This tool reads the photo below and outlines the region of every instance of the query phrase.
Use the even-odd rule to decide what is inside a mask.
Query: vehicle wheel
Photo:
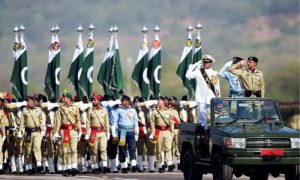
[[[267,172],[263,172],[260,171],[256,172],[250,175],[250,180],[268,180],[268,173]]]
[[[213,179],[216,180],[232,180],[233,176],[233,174],[232,167],[224,163],[223,155],[221,153],[217,153],[213,155],[212,168]]]
[[[186,180],[202,180],[203,175],[202,174],[200,170],[201,169],[197,169],[197,165],[195,163],[195,159],[193,154],[194,153],[189,150],[185,152],[183,162],[183,166],[181,166],[182,170],[183,170],[184,178]]]
[[[299,180],[300,176],[299,173],[300,175],[300,166],[298,165],[294,166],[289,171],[285,173],[285,179],[288,180]]]

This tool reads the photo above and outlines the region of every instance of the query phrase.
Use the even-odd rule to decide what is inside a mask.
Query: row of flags
[[[140,47],[137,61],[132,73],[132,78],[138,86],[142,97],[147,100],[150,94],[156,99],[160,93],[161,65],[161,45],[158,33],[161,29],[157,26],[154,28],[155,36],[151,46],[150,54],[148,48],[147,35],[148,29],[144,26],[142,30],[143,36],[143,40]],[[89,27],[89,40],[88,40],[85,53],[82,38],[83,29],[80,25],[77,29],[78,35],[78,42],[71,63],[67,78],[73,85],[79,101],[85,96],[90,100],[92,95],[93,75],[94,65],[94,44],[93,33],[94,27],[91,23]],[[97,80],[103,88],[104,92],[106,96],[118,99],[123,92],[124,88],[124,84],[119,47],[117,36],[118,28],[115,26],[109,29],[111,35],[108,47],[98,73]],[[27,96],[27,81],[28,77],[27,56],[27,51],[24,36],[25,26],[14,27],[15,41],[13,50],[14,58],[14,65],[13,72],[11,77],[12,91],[13,96],[19,101],[24,100]],[[50,101],[58,102],[60,87],[60,44],[58,36],[60,29],[58,26],[52,26],[51,31],[52,35],[49,50],[48,64],[45,79],[45,91]],[[202,55],[200,33],[201,26],[198,22],[196,29],[198,30],[195,45],[194,56],[192,44],[193,45],[191,32],[194,29],[190,26],[187,27],[188,35],[182,55],[176,73],[181,79],[184,86],[191,98],[195,87],[195,82],[184,78],[189,65],[195,63],[200,60]]]

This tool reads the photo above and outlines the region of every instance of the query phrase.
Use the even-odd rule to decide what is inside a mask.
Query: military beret
[[[204,54],[202,58],[203,63],[204,62],[209,62],[207,63],[213,62],[214,63],[216,61],[214,57],[210,55],[206,54]]]
[[[233,57],[233,64],[235,64],[241,61],[242,59],[243,61],[243,58],[236,56],[237,57]]]
[[[96,99],[100,101],[102,98],[102,96],[100,95],[93,95],[92,99]]]
[[[177,98],[175,96],[171,96],[169,99],[170,101],[174,100],[177,101]]]
[[[65,92],[64,94],[63,92],[63,97],[65,97],[72,98],[72,94],[67,92]]]
[[[165,100],[165,96],[159,96],[158,95],[157,100],[161,99],[159,100]]]
[[[33,100],[34,102],[35,98],[34,96],[33,96],[27,96],[26,101]]]
[[[257,63],[258,63],[258,58],[254,56],[250,56],[249,58],[248,56],[248,60],[251,60]]]
[[[126,95],[122,95],[121,100],[122,101],[130,101],[130,97]]]

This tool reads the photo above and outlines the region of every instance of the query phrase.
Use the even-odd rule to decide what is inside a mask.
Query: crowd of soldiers
[[[211,68],[215,59],[209,55],[204,55],[201,61],[190,66],[186,74],[186,78],[195,79],[197,84],[195,94],[195,101],[189,101],[188,97],[184,95],[180,101],[175,97],[160,96],[153,100],[145,100],[141,97],[135,96],[132,101],[128,95],[122,95],[121,99],[117,100],[94,94],[89,103],[86,97],[80,102],[68,92],[63,94],[58,103],[51,102],[44,96],[40,94],[36,96],[28,96],[25,102],[16,102],[10,95],[0,99],[0,173],[26,173],[30,174],[37,173],[60,173],[64,176],[74,176],[78,173],[105,173],[109,172],[116,173],[120,171],[124,173],[133,172],[144,172],[146,165],[150,173],[157,171],[161,173],[173,171],[180,160],[180,154],[178,148],[178,130],[180,122],[187,122],[200,123],[206,130],[208,117],[210,98],[219,97],[221,93],[218,75],[229,81],[230,89],[229,97],[264,97],[264,87],[262,73],[255,68],[258,61],[257,57],[249,57],[247,61],[239,57],[235,57],[220,70],[219,74]],[[243,68],[247,63],[249,68]]]

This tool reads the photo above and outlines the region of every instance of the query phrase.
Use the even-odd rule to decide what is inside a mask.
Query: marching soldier
[[[73,105],[71,100],[72,96],[70,93],[65,93],[64,92],[62,102],[63,100],[63,105],[59,107],[55,115],[56,121],[57,119],[56,125],[54,129],[54,138],[57,139],[62,139],[62,144],[63,170],[63,175],[65,176],[69,176],[67,175],[72,174],[72,176],[76,176],[78,167],[77,160],[78,155],[77,152],[77,148],[78,140],[81,135],[81,122],[80,117],[79,108]]]
[[[5,113],[2,107],[3,107],[3,100],[4,99],[0,98],[0,109],[1,107],[0,112],[0,175],[4,173],[3,166],[3,152],[2,150],[3,144],[6,138],[5,130],[4,121]]]
[[[41,108],[35,107],[35,98],[31,96],[27,96],[27,107],[23,107],[22,114],[20,120],[20,130],[19,128],[17,137],[21,139],[23,135],[22,132],[24,128],[25,130],[25,153],[26,169],[29,174],[31,174],[35,171],[33,169],[32,154],[32,150],[34,156],[36,160],[36,164],[38,172],[42,172],[42,167],[41,160],[42,162],[41,151],[41,145],[42,137],[45,132],[45,115]]]
[[[173,96],[171,96],[169,100],[170,104],[170,108],[169,108],[172,113],[174,125],[174,136],[173,140],[172,149],[173,159],[176,157],[178,165],[180,162],[180,152],[178,148],[179,128],[180,122],[181,124],[180,120],[178,111],[180,111],[177,108],[177,98]],[[171,172],[175,168],[174,164],[172,164],[169,169]]]
[[[100,103],[102,97],[98,95],[94,95],[92,98],[93,106],[94,107],[88,110],[87,119],[87,132],[86,139],[89,139],[89,146],[91,149],[91,153],[93,173],[99,173],[99,171],[105,173],[107,170],[107,142],[110,137],[109,129],[110,130],[108,111],[107,110],[107,109],[102,107]],[[101,161],[100,164],[103,168],[101,170],[98,163],[99,161],[98,157],[98,152],[100,152]]]
[[[113,137],[116,139],[117,135],[114,130],[114,129],[118,128],[119,142],[119,158],[121,165],[122,173],[127,173],[127,164],[126,160],[127,152],[127,148],[129,151],[129,156],[131,161],[132,171],[133,172],[137,171],[136,162],[135,143],[138,139],[139,128],[138,125],[138,119],[137,112],[130,105],[130,97],[123,95],[121,99],[121,105],[116,111],[114,115],[114,117],[112,129]]]
[[[258,62],[258,58],[253,56],[248,57],[248,60],[243,60],[229,67],[228,71],[235,75],[239,77],[245,90],[245,97],[264,97],[265,93],[265,87],[263,75],[262,71],[258,70],[256,67]],[[243,67],[247,64],[247,68]]]
[[[169,170],[174,169],[172,166],[173,165],[172,158],[172,151],[171,153],[173,135],[174,131],[174,124],[173,119],[172,112],[165,107],[164,102],[165,98],[161,96],[160,96],[156,99],[158,100],[157,105],[157,109],[153,110],[151,117],[151,135],[148,137],[153,141],[157,141],[156,148],[156,157],[160,173],[164,173],[165,169],[163,159],[162,161],[161,153],[165,153],[165,159],[167,163]]]

